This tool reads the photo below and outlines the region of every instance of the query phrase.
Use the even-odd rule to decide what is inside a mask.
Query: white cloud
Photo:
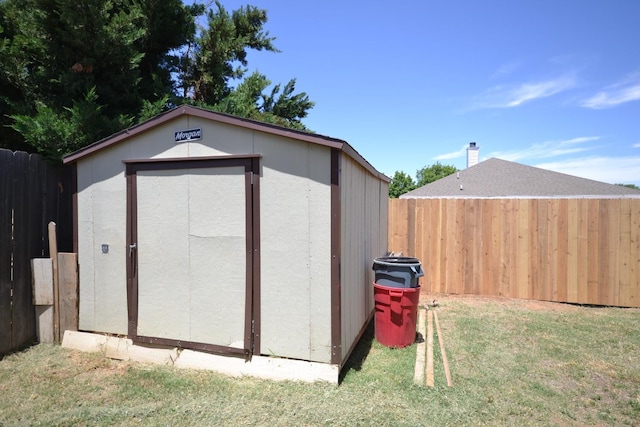
[[[511,74],[521,67],[523,62],[519,61],[514,61],[502,65],[499,68],[490,78],[494,79],[506,76]]]
[[[468,146],[469,145],[463,145],[461,149],[453,152],[447,153],[434,157],[434,159],[438,161],[441,160],[448,160],[462,157],[466,155],[466,150]]]
[[[632,157],[617,157],[595,156],[593,157],[574,158],[569,160],[544,163],[535,165],[536,167],[608,183],[615,184],[619,183],[640,185],[640,156]]]
[[[487,155],[481,156],[483,161],[488,158],[495,157],[511,161],[517,161],[523,159],[541,159],[570,154],[580,153],[596,148],[585,144],[602,138],[599,136],[585,136],[565,140],[549,141],[533,144],[522,149],[511,151],[497,151],[491,152]],[[437,161],[456,159],[465,157],[468,146],[466,143],[458,150],[438,155],[433,158]]]
[[[505,160],[516,161],[523,159],[541,159],[570,154],[574,154],[591,150],[595,148],[586,144],[586,143],[599,140],[600,136],[588,136],[584,137],[578,137],[566,140],[552,141],[547,141],[540,143],[533,144],[523,149],[505,152],[493,152],[487,157],[497,157]]]
[[[555,81],[551,81],[535,83],[530,83],[524,84],[508,93],[509,102],[505,105],[508,107],[513,107],[518,106],[528,101],[554,95],[573,86],[573,82],[566,80],[557,80]]]
[[[635,143],[637,144],[633,144],[633,148],[640,148],[640,143]]]
[[[614,107],[624,103],[640,100],[640,73],[634,73],[623,81],[607,87],[592,97],[582,101],[580,104],[582,107],[594,109],[602,109]]]
[[[576,82],[574,76],[562,76],[554,79],[536,82],[529,82],[516,85],[503,85],[495,86],[476,98],[474,104],[470,109],[497,108],[511,108],[519,106],[527,102],[542,98],[549,97],[569,89],[575,86]]]
[[[606,91],[600,92],[593,97],[582,102],[581,106],[588,108],[597,109],[611,108],[623,103],[640,100],[640,84],[638,85],[612,91]]]

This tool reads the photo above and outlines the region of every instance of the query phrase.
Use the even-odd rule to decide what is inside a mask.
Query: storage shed
[[[337,375],[367,326],[374,311],[371,260],[387,252],[388,178],[376,170],[345,141],[275,126],[189,106],[182,106],[65,156],[64,163],[74,165],[76,186],[75,221],[75,244],[79,266],[79,330],[88,332],[125,335],[135,343],[182,348],[244,358],[247,362],[262,356],[325,364]]]

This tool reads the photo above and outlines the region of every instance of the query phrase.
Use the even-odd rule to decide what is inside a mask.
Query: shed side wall
[[[342,355],[344,361],[374,309],[373,290],[374,273],[372,269],[373,259],[387,253],[387,236],[388,184],[372,175],[350,157],[343,155],[340,184],[341,188],[341,204],[342,214],[341,307]]]

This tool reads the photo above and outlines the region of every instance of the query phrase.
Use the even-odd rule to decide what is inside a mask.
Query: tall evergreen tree
[[[269,37],[269,33],[264,31],[263,27],[267,20],[266,10],[262,10],[252,6],[243,7],[229,14],[219,1],[215,1],[217,11],[212,9],[207,12],[208,25],[196,39],[183,63],[184,67],[182,78],[183,97],[191,97],[197,102],[215,106],[231,93],[230,80],[241,79],[247,71],[247,50],[251,49],[278,52],[273,44],[274,38]]]
[[[305,128],[300,121],[314,105],[305,93],[295,94],[295,79],[291,79],[280,94],[280,84],[264,95],[270,84],[266,77],[254,72],[243,81],[248,70],[247,54],[250,49],[277,52],[272,39],[264,29],[267,18],[266,11],[248,5],[230,13],[218,2],[207,13],[207,26],[199,30],[196,25],[196,18],[206,12],[204,4],[186,5],[178,0],[0,0],[0,146],[38,151],[53,159],[58,159],[65,154],[182,102],[189,102],[227,112],[296,128]]]
[[[3,31],[0,58],[2,76],[22,95],[8,103],[13,121],[10,126],[21,134],[25,141],[35,149],[50,158],[57,159],[66,152],[82,146],[131,124],[142,105],[143,95],[140,91],[140,63],[145,54],[136,48],[146,34],[141,6],[129,0],[94,1],[45,0],[2,1],[0,10],[9,31]]]
[[[244,80],[221,101],[213,106],[214,110],[230,114],[237,115],[261,121],[300,130],[306,129],[300,120],[306,116],[308,111],[314,104],[305,93],[294,94],[295,88],[295,78],[290,81],[280,93],[280,84],[273,87],[269,94],[264,93],[271,83],[264,75],[255,72]]]

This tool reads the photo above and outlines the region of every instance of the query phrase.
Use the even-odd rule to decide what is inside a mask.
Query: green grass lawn
[[[50,425],[72,425],[307,426],[363,425],[388,426],[530,425],[535,426],[640,425],[640,310],[578,306],[510,300],[451,297],[442,296],[437,309],[454,385],[447,388],[437,337],[434,341],[435,367],[435,388],[413,385],[416,345],[401,349],[389,349],[374,341],[371,333],[363,338],[339,385],[265,381],[251,378],[230,378],[213,373],[123,362],[42,344],[0,360],[0,426]]]

